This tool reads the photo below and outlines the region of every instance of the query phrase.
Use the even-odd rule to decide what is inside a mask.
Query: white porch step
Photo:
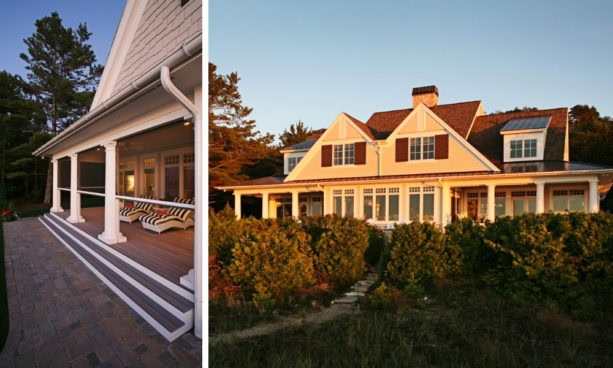
[[[117,256],[101,245],[90,236],[81,232],[71,224],[57,216],[47,214],[38,218],[47,229],[84,263],[87,267],[153,327],[168,340],[172,341],[179,337],[193,327],[193,301],[180,294],[151,277],[146,273]]]

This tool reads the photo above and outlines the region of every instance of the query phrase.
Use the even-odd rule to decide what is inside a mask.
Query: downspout
[[[199,108],[176,87],[171,81],[168,66],[162,66],[160,70],[160,77],[161,83],[164,89],[187,109],[193,116],[194,121],[195,153],[195,161],[194,166],[196,170],[195,181],[195,203],[196,209],[195,213],[194,250],[194,295],[195,299],[194,318],[194,332],[197,338],[202,339],[202,297],[203,287],[202,282],[203,278],[202,271],[202,249],[204,225],[203,210],[203,168],[204,166],[202,161],[203,153],[204,136],[201,121],[201,112]]]

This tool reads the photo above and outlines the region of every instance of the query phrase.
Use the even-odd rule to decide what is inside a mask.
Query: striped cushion
[[[120,216],[127,217],[139,213],[147,213],[147,211],[143,210],[144,209],[134,207],[132,208],[127,208],[125,207],[120,210]]]
[[[184,221],[179,217],[171,215],[146,215],[140,217],[140,221],[151,225],[159,225],[167,222],[170,221],[176,220],[177,221]]]

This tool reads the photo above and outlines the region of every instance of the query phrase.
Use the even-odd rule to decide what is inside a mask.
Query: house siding
[[[149,0],[146,6],[142,17],[131,44],[127,55],[113,89],[113,95],[161,61],[167,56],[179,48],[181,44],[192,39],[198,34],[202,32],[201,19],[202,0],[190,0],[182,8],[179,0]]]

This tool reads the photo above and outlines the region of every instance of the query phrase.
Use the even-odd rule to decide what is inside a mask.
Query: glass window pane
[[[134,171],[125,171],[124,176],[124,181],[125,179],[124,185],[125,191],[125,195],[132,196],[134,196],[134,188],[135,180]]]
[[[525,213],[524,206],[524,200],[522,199],[514,199],[513,202],[513,212],[514,216],[518,216],[523,214]]]
[[[311,215],[314,216],[320,216],[323,214],[322,207],[321,198],[315,197],[317,198],[312,198],[311,211]]]
[[[386,196],[382,195],[377,195],[376,198],[376,206],[375,210],[376,214],[376,219],[379,221],[385,221],[386,207],[385,200],[386,202]]]
[[[510,157],[513,158],[522,158],[522,141],[520,140],[510,141],[510,150],[511,148]]]
[[[144,186],[143,191],[145,195],[150,196],[154,196],[155,194],[155,169],[151,168],[149,168],[144,170]],[[193,173],[193,169],[192,167],[192,171]]]
[[[184,192],[183,197],[188,199],[195,198],[195,172],[193,166],[184,166]]]
[[[495,201],[495,216],[497,217],[501,217],[505,216],[506,212],[506,202],[505,198],[496,198]]]
[[[373,218],[373,196],[364,196],[364,219],[368,220]]]
[[[585,211],[585,200],[584,196],[570,196],[568,201],[569,205],[569,210],[572,211]]]
[[[173,167],[165,167],[165,200],[172,200],[179,197],[179,166]]]
[[[531,213],[535,213],[536,211],[536,199],[534,198],[529,198],[531,199],[527,199],[528,207],[528,212]]]
[[[537,140],[535,139],[531,139],[529,140],[525,140],[524,143],[524,157],[536,157],[536,144]]]
[[[342,197],[340,196],[336,196],[334,197],[333,198],[333,213],[338,216],[342,216]]]
[[[480,198],[479,204],[480,202],[479,212],[480,210],[479,216],[482,217],[487,217],[487,198]]]
[[[352,196],[345,196],[345,216],[348,217],[353,217],[354,215],[354,197]]]
[[[345,147],[345,152],[344,163],[348,165],[350,164],[354,164],[354,144],[346,144]]]
[[[567,211],[567,201],[568,197],[566,196],[554,196],[553,199],[553,210],[556,212],[560,212]]]
[[[420,160],[421,158],[421,138],[410,138],[410,160]]]
[[[308,204],[308,203],[306,199],[303,199],[302,201],[301,199],[299,205],[300,217],[307,216],[308,216],[308,210],[307,212]]]
[[[399,195],[389,195],[389,217],[388,217],[390,221],[398,221],[399,217]]]
[[[434,196],[433,192],[428,194],[423,194],[423,220],[426,221],[433,221],[434,219]]]
[[[419,221],[420,205],[419,200],[420,202],[420,194],[411,194],[409,197],[409,221]]]
[[[342,165],[343,163],[343,145],[334,145],[334,165]]]

